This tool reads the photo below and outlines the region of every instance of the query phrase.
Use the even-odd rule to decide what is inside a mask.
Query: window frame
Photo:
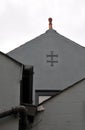
[[[39,103],[39,96],[53,96],[59,93],[60,93],[61,90],[35,90],[35,104],[38,105]]]

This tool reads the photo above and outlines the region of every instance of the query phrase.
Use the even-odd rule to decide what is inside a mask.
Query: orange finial
[[[52,29],[52,18],[50,18],[48,19],[49,23],[49,29]]]

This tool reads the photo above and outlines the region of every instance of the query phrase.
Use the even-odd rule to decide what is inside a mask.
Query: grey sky
[[[53,28],[58,32],[63,35],[76,42],[82,45],[83,46],[85,46],[85,0],[0,0],[0,51],[7,52],[28,41],[45,32],[48,28],[48,18],[51,17],[53,18]]]

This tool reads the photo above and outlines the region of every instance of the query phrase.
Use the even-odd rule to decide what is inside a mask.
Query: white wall
[[[0,112],[5,110],[9,110],[11,108],[19,105],[20,99],[20,83],[21,77],[22,67],[18,64],[6,57],[5,55],[1,54],[0,55]],[[18,130],[18,119],[13,117],[6,117],[8,118],[0,119],[0,130]]]
[[[34,70],[33,87],[34,91],[33,99],[33,103],[35,103],[35,90],[50,90],[62,90],[66,88],[82,78],[84,78],[85,76],[85,48],[84,48],[68,39],[62,36],[53,30],[48,30],[47,32],[21,46],[20,47],[15,49],[7,54],[9,55],[18,61],[24,64],[28,65],[32,65],[34,66]],[[48,61],[46,60],[50,60],[52,59],[46,56],[52,53],[50,52],[53,51],[54,51],[55,56],[57,53],[58,57],[53,58],[55,61],[58,60],[58,63],[55,63],[53,67],[49,65],[51,64],[46,62]]]
[[[79,83],[73,87],[59,95],[46,102],[42,104],[45,110],[42,112],[38,113],[37,118],[36,116],[35,121],[31,129],[32,130],[85,130],[85,80],[83,80],[83,81]]]

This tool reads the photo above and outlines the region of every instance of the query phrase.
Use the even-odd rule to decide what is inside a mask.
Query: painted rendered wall
[[[83,80],[83,81],[79,83],[76,85],[75,85],[71,88],[65,91],[61,94],[42,104],[45,110],[37,114],[37,118],[36,116],[35,121],[31,129],[29,130],[85,130],[85,80]]]
[[[33,65],[34,67],[34,79],[33,84],[34,92],[35,94],[35,89],[40,90],[46,89],[47,90],[61,90],[65,88],[79,80],[85,77],[85,48],[64,37],[56,32],[55,30],[48,30],[47,32],[34,39],[19,47],[8,53],[8,55],[9,55],[18,61],[24,64],[29,65]],[[58,63],[54,63],[54,66],[50,66],[52,65],[46,61],[52,60],[51,59],[51,58],[46,56],[51,54],[51,50],[55,56],[57,53],[58,57],[54,57],[53,60],[58,61]],[[35,95],[33,96],[35,97]],[[35,100],[35,98],[33,99]]]
[[[8,58],[4,55],[0,53],[0,112],[5,111],[3,110],[8,110],[13,107],[18,106],[20,102],[20,83],[22,72],[22,67],[20,65],[13,61],[9,58]],[[0,119],[0,130],[18,130],[18,119],[13,117],[6,117],[8,118]]]

